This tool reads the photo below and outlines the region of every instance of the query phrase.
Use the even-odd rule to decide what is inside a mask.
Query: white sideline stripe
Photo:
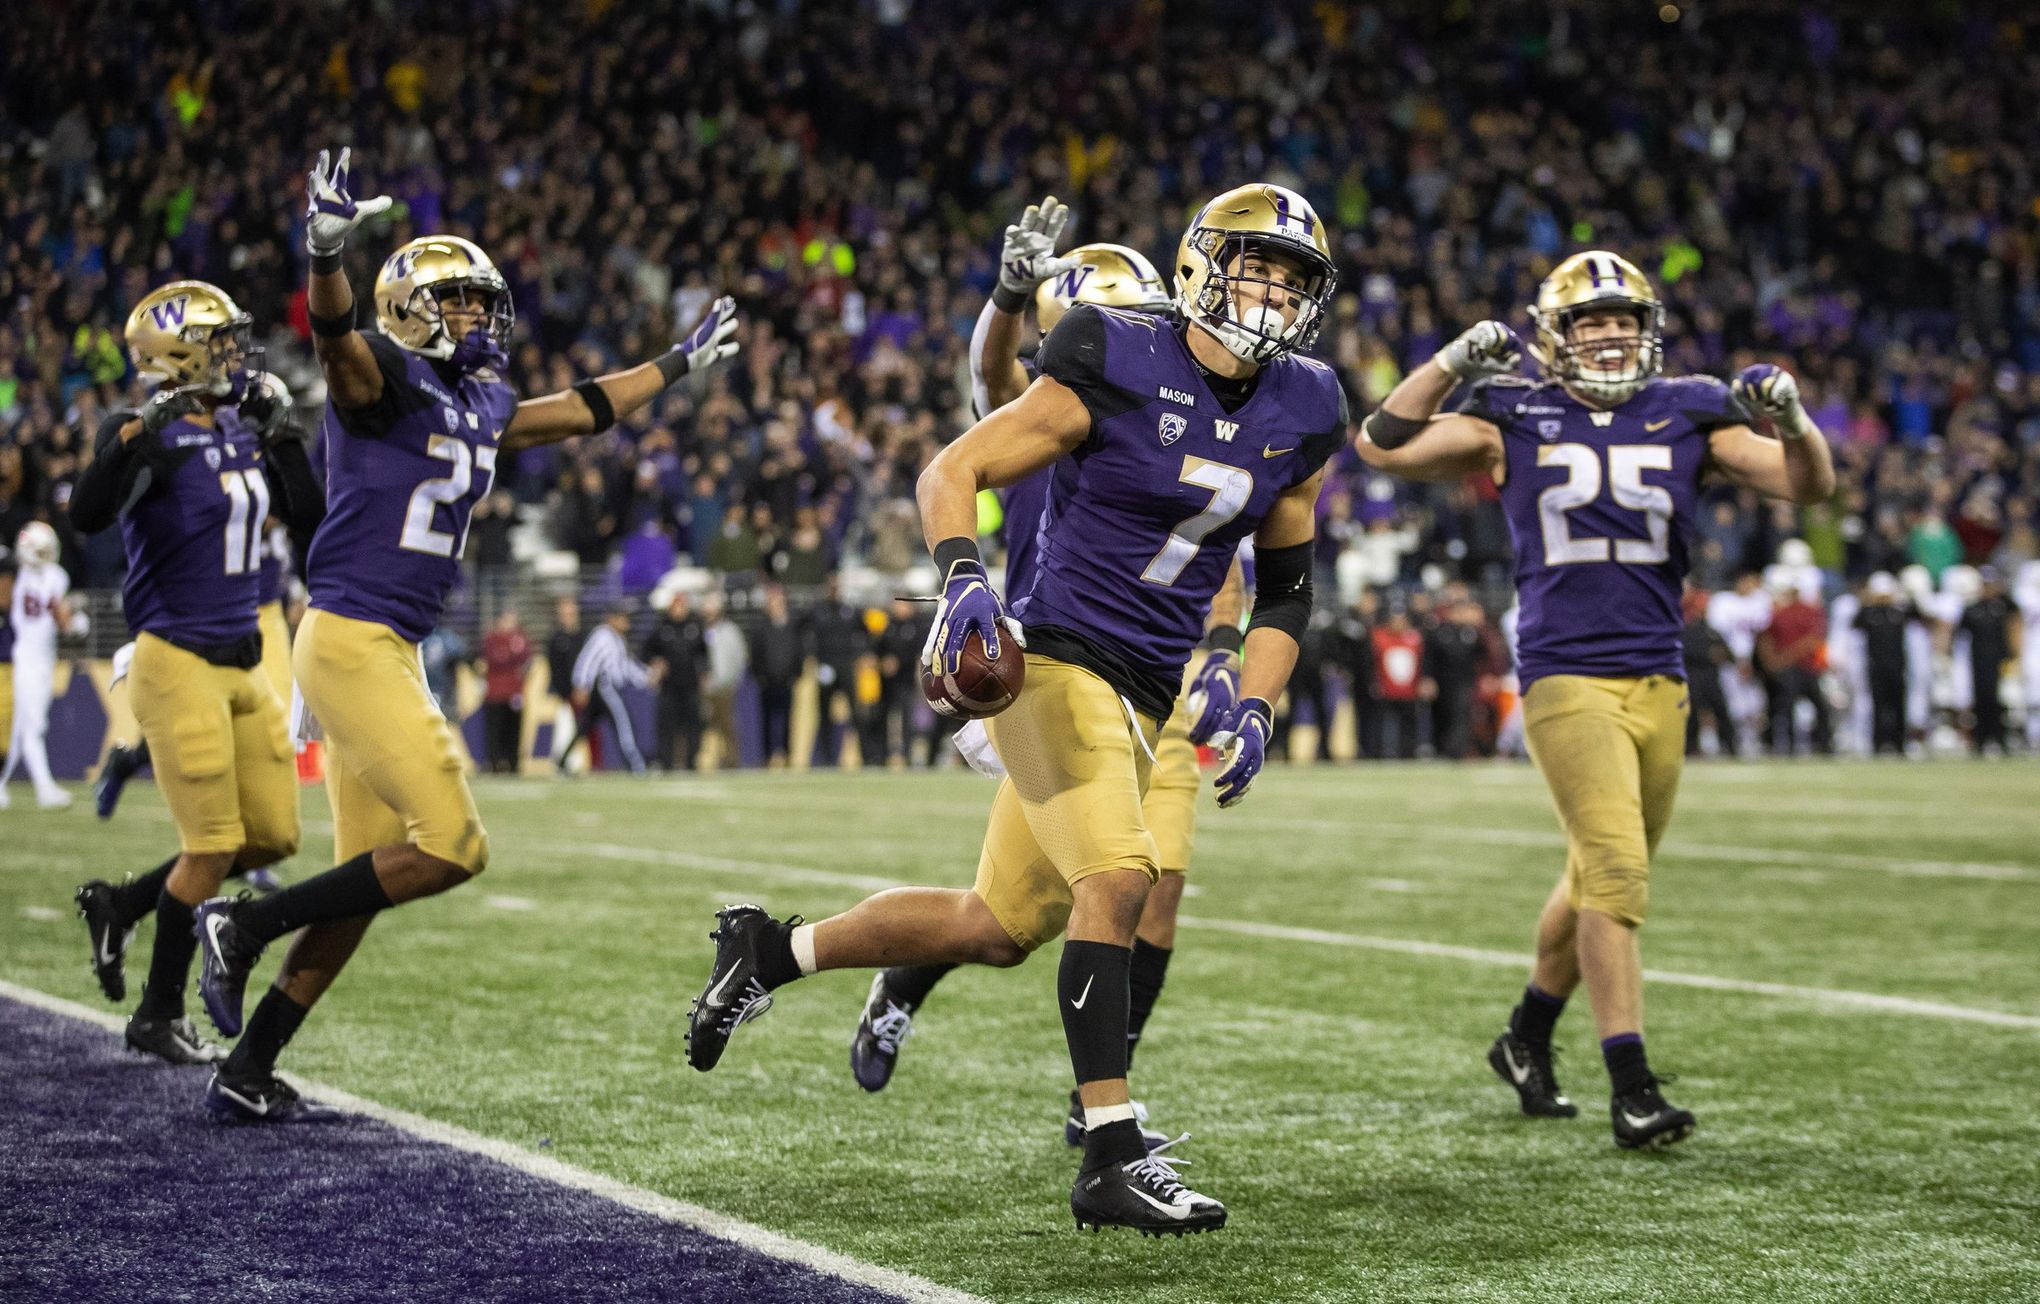
[[[538,903],[529,898],[519,896],[495,894],[483,896],[483,905],[494,909],[513,912],[529,912],[538,909]]]
[[[58,922],[65,918],[65,913],[50,907],[35,905],[28,905],[21,908],[21,912],[24,917],[30,920],[38,922]]]
[[[1830,1007],[1912,1015],[2019,1029],[2040,1029],[2040,1017],[1846,989],[1833,989],[1646,969],[1645,978],[1658,983],[1810,1002]],[[1528,955],[1412,939],[1399,939],[1187,915],[1178,917],[1179,926],[1275,939],[1515,967],[1527,966]],[[519,845],[532,850],[592,854],[610,858],[804,882],[880,890],[901,886],[900,880],[773,862],[739,860],[615,844],[541,844],[526,842]]]
[[[989,1304],[978,1297],[783,1235],[715,1211],[671,1198],[448,1123],[382,1105],[337,1088],[291,1075],[308,1095],[398,1129],[420,1139],[489,1159],[559,1186],[582,1191],[761,1254],[894,1295],[913,1304]],[[125,1025],[120,1017],[0,979],[0,996],[118,1033]]]
[[[1709,975],[1646,969],[1643,976],[1652,983],[1799,1000],[1821,1005],[1912,1015],[2022,1029],[2040,1029],[2040,1017],[1872,993],[1717,977]],[[1527,968],[1529,957],[1525,954],[1414,940],[1380,937],[1232,920],[1179,916],[1178,926],[1270,939],[1373,950],[1426,957],[1456,959],[1479,964]]]

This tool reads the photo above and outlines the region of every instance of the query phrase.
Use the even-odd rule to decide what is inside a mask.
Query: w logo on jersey
[[[1180,414],[1166,413],[1159,418],[1158,433],[1163,446],[1171,445],[1183,436],[1187,429],[1187,418]]]
[[[1060,300],[1073,302],[1077,300],[1085,283],[1096,268],[1087,264],[1066,271],[1056,278],[1053,294]]]
[[[1221,442],[1233,442],[1239,427],[1239,422],[1220,419],[1215,419],[1215,431],[1217,439]]]
[[[165,331],[182,328],[186,320],[190,296],[180,295],[150,308],[150,317],[157,329]]]

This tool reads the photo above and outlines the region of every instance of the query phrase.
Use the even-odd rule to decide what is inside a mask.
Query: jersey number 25
[[[1649,539],[1614,539],[1572,535],[1567,513],[1594,503],[1601,496],[1604,480],[1601,452],[1587,444],[1563,443],[1538,447],[1538,466],[1563,466],[1568,479],[1541,492],[1537,503],[1547,566],[1606,561],[1612,560],[1623,564],[1660,565],[1669,559],[1668,538],[1674,504],[1669,490],[1643,483],[1643,472],[1672,470],[1673,450],[1663,445],[1620,445],[1607,447],[1606,483],[1617,506],[1643,513],[1649,534]]]

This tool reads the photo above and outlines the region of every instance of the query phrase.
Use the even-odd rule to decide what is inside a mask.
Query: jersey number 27
[[[414,491],[408,503],[400,544],[404,549],[444,557],[459,557],[463,552],[470,517],[460,517],[458,537],[433,528],[437,507],[457,504],[472,489],[474,468],[479,467],[484,474],[480,494],[485,496],[492,488],[498,449],[488,445],[472,445],[454,436],[434,435],[427,440],[426,455],[453,463],[448,475],[421,483]]]

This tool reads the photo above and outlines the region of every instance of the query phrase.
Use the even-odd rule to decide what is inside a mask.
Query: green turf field
[[[1525,1121],[1482,1057],[1526,976],[1518,959],[1563,852],[1539,779],[1527,766],[1270,769],[1241,809],[1204,811],[1183,934],[1133,1079],[1161,1128],[1189,1131],[1187,1180],[1230,1205],[1228,1229],[1183,1241],[1075,1233],[1065,1203],[1074,1165],[1059,1132],[1068,1078],[1048,953],[1019,970],[960,972],[935,993],[889,1091],[869,1097],[849,1077],[846,1046],[868,978],[834,973],[797,985],[704,1077],[685,1066],[680,1021],[707,971],[712,909],[738,899],[817,919],[891,882],[969,883],[991,785],[971,774],[761,775],[682,781],[482,782],[479,791],[496,849],[477,884],[387,916],[287,1057],[286,1069],[995,1300],[2040,1300],[2040,768],[2028,763],[1701,766],[1690,771],[1655,877],[1645,963],[1667,975],[1648,990],[1651,1058],[1700,1121],[1695,1138],[1663,1156],[1626,1155],[1610,1144],[1604,1077],[1582,999],[1560,1024],[1561,1075],[1584,1112],[1575,1122]],[[107,826],[84,810],[0,815],[0,977],[97,1004],[69,894],[80,878],[148,867],[171,846],[171,827],[146,783]],[[323,795],[306,793],[307,844],[292,873],[324,867],[329,847]],[[135,988],[146,965],[148,925],[129,964]]]

